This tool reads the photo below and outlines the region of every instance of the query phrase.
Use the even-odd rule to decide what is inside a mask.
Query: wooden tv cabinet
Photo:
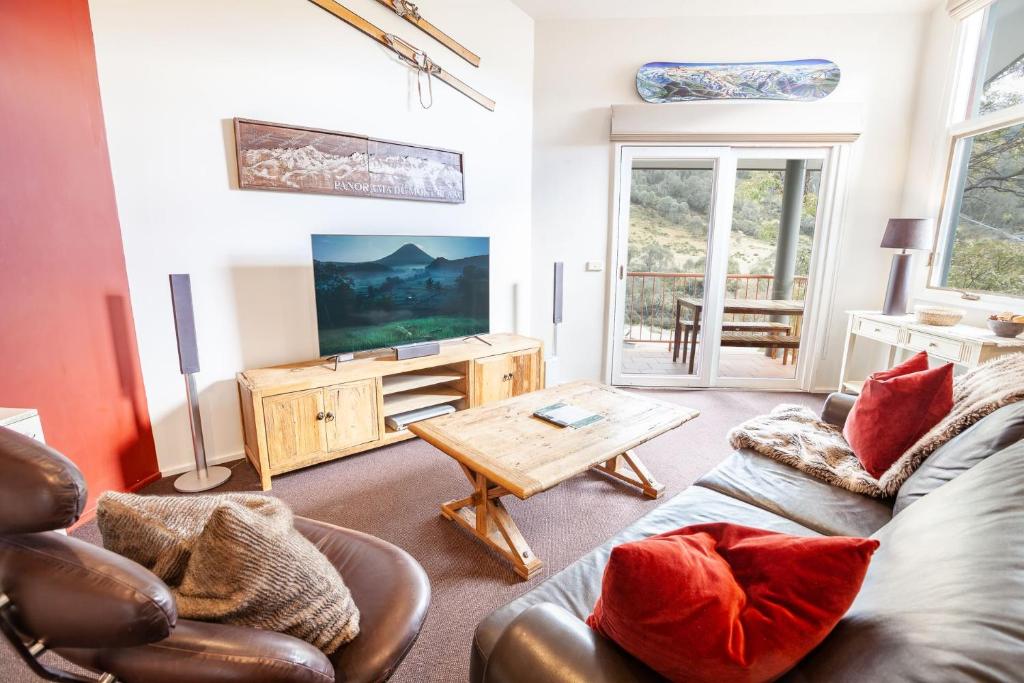
[[[475,339],[442,343],[440,355],[398,361],[389,350],[361,353],[354,360],[338,364],[322,359],[313,361],[244,371],[237,375],[239,389],[246,457],[260,475],[262,490],[270,490],[272,476],[415,437],[409,430],[393,431],[385,427],[386,416],[433,405],[452,404],[458,411],[540,389],[544,386],[541,340],[510,334],[484,335],[488,343]]]

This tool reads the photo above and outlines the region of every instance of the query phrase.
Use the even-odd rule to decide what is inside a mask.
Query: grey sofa
[[[662,681],[661,677],[583,623],[599,595],[602,573],[612,546],[696,523],[726,521],[793,534],[872,536],[881,542],[856,601],[832,634],[782,679],[793,682],[917,681],[931,683],[970,681],[1024,681],[1024,440],[1024,401],[995,411],[932,454],[891,501],[875,500],[836,488],[749,451],[738,451],[698,482],[525,595],[493,612],[477,626],[472,646],[471,683],[637,682]],[[841,426],[854,398],[836,393],[829,397],[822,417]]]

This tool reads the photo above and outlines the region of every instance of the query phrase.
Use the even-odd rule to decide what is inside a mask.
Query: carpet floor
[[[475,625],[492,610],[526,592],[689,485],[731,453],[725,435],[731,427],[784,401],[819,409],[824,396],[791,393],[647,390],[637,392],[700,410],[702,416],[640,447],[637,452],[666,489],[662,501],[653,501],[596,474],[581,475],[527,501],[506,498],[508,509],[536,554],[545,564],[540,575],[527,583],[520,580],[503,561],[439,514],[439,503],[467,495],[467,485],[455,462],[423,441],[414,440],[274,478],[272,493],[291,505],[297,514],[373,534],[407,550],[424,566],[433,587],[432,604],[421,635],[391,680],[401,683],[462,683],[467,681],[471,638]],[[14,656],[7,645],[0,641],[0,680],[16,683],[36,680]],[[245,460],[231,464],[235,475],[221,490],[258,491],[258,478]],[[74,531],[75,536],[97,544],[101,541],[94,521]],[[144,488],[143,494],[173,494],[170,477]]]

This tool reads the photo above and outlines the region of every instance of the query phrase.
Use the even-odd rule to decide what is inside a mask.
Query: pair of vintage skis
[[[453,39],[421,16],[417,6],[408,0],[376,0],[381,4],[392,10],[401,17],[419,28],[475,67],[479,67],[480,57]]]
[[[495,110],[495,102],[440,67],[424,52],[396,35],[388,33],[350,10],[335,0],[309,0],[394,52],[402,61],[418,71],[421,78],[425,75],[430,96],[430,104],[424,101],[421,80],[419,85],[421,104],[427,109],[432,103],[432,78],[437,78],[492,112]],[[416,6],[407,0],[376,0],[394,11],[400,16],[433,37],[474,66],[479,66],[479,57],[421,17]]]

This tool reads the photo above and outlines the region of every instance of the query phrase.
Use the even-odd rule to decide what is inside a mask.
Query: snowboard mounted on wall
[[[834,91],[840,81],[840,69],[834,62],[819,59],[789,61],[734,63],[693,63],[653,62],[642,65],[637,74],[637,91],[644,100],[651,103],[663,103],[704,100],[752,99],[794,101],[812,101],[822,99]]]

